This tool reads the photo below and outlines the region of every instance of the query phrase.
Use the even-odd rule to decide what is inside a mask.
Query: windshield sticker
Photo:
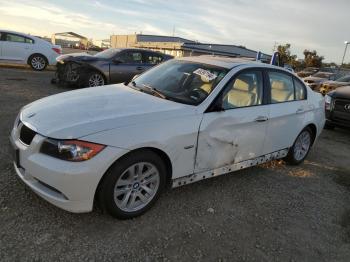
[[[217,75],[213,73],[210,72],[210,71],[203,69],[199,68],[197,69],[193,72],[193,73],[203,77],[205,78],[205,80],[209,82],[215,79],[216,77],[217,79]]]

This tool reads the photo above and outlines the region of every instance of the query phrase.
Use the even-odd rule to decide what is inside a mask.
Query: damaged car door
[[[143,59],[142,52],[138,50],[133,51],[127,50],[128,51],[123,51],[116,55],[116,56],[113,60],[110,65],[110,79],[112,83],[120,83],[124,82],[129,81],[136,75],[142,73],[147,67],[145,63],[143,63]]]
[[[248,69],[240,72],[229,81],[204,115],[199,132],[197,153],[195,167],[195,172],[199,172],[211,170],[254,158],[262,155],[265,136],[266,136],[267,122],[269,115],[269,107],[265,103],[263,94],[264,90],[263,72],[258,69]]]

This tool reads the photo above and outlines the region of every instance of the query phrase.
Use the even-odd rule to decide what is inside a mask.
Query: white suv
[[[205,56],[169,60],[147,71],[128,84],[112,85],[68,92],[41,99],[24,107],[15,122],[11,137],[15,152],[15,169],[19,177],[38,194],[53,204],[71,212],[91,212],[95,200],[112,215],[119,218],[129,218],[142,214],[155,202],[162,190],[168,186],[176,187],[249,167],[275,159],[284,159],[291,164],[299,164],[305,159],[312,145],[321,132],[325,122],[324,102],[321,95],[312,91],[298,77],[287,70],[274,66],[239,59]]]
[[[25,64],[29,64],[33,69],[37,71],[41,71],[45,69],[47,65],[56,65],[56,59],[62,52],[61,47],[57,45],[53,45],[46,41],[37,37],[16,32],[4,30],[0,30],[0,62],[5,62]]]

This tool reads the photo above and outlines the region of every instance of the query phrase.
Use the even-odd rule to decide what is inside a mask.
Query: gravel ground
[[[13,171],[8,136],[18,110],[24,105],[39,98],[67,90],[49,84],[54,72],[33,72],[29,70],[9,69],[0,68],[0,139],[0,261],[48,261],[57,260],[80,261],[124,261],[260,261],[349,261],[350,253],[350,134],[349,130],[324,131],[305,163],[297,167],[286,166],[282,161],[277,161],[224,176],[171,190],[163,195],[153,208],[146,214],[136,219],[125,221],[116,220],[98,210],[85,214],[72,214],[59,209],[47,203],[25,187]]]

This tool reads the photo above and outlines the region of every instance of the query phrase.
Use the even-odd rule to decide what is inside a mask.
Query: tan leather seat
[[[240,75],[235,81],[232,88],[227,94],[227,100],[225,99],[230,107],[244,107],[253,105],[257,104],[256,97],[257,99],[256,90],[256,89],[253,78],[245,75]]]
[[[203,83],[201,87],[200,85],[200,89],[201,89],[208,93],[209,94],[211,93],[213,84],[212,82],[214,81],[208,81],[206,77],[202,76],[200,78]]]
[[[285,82],[277,80],[272,80],[271,83],[271,98],[273,103],[283,102],[286,101],[290,101],[294,99],[294,92],[292,87],[292,89],[288,89],[288,88],[285,83]]]

